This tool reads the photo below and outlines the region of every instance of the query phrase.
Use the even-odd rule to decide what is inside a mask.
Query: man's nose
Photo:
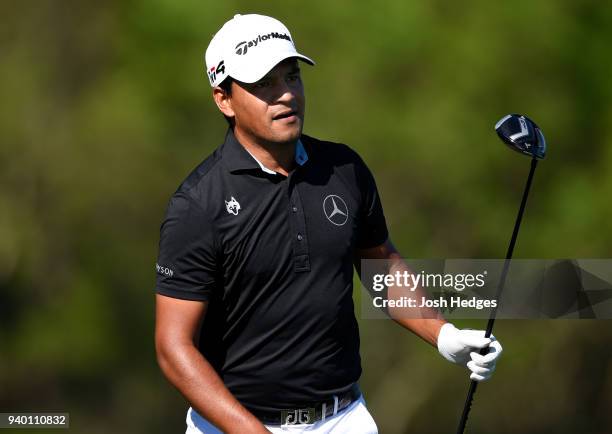
[[[288,102],[292,101],[296,99],[296,90],[289,85],[285,80],[279,80],[277,86],[277,91],[276,93],[277,97],[277,101],[282,102]]]

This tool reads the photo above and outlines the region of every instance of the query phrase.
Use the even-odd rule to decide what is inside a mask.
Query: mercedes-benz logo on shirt
[[[324,198],[323,204],[323,208],[325,215],[330,222],[335,225],[340,226],[344,225],[348,219],[348,208],[345,202],[342,198],[337,195],[329,195]]]

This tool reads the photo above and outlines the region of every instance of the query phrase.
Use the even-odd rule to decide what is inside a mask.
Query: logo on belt
[[[314,423],[315,415],[315,408],[303,408],[305,409],[282,410],[281,413],[281,425],[309,424]]]
[[[323,210],[327,219],[333,224],[338,226],[342,226],[347,222],[348,218],[348,208],[345,201],[341,197],[337,195],[332,194],[325,197],[323,204]]]

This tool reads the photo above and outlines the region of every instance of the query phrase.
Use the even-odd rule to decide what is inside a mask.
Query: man
[[[386,259],[391,263],[390,271],[407,269],[390,240],[374,179],[361,158],[347,146],[318,140],[302,134],[306,102],[297,59],[313,66],[313,60],[297,52],[288,29],[276,19],[259,15],[236,15],[215,34],[206,52],[206,64],[215,103],[230,125],[224,143],[192,172],[173,195],[161,231],[156,302],[156,352],[162,372],[192,405],[187,415],[187,433],[258,433],[308,430],[323,433],[376,433],[376,425],[367,410],[357,383],[360,375],[359,338],[352,297],[353,266],[363,258]],[[483,332],[458,330],[441,318],[411,320],[398,317],[396,321],[439,349],[448,360],[469,366],[473,379],[482,380],[490,377],[502,348],[498,342],[483,338]],[[489,354],[482,356],[472,351],[489,346]]]

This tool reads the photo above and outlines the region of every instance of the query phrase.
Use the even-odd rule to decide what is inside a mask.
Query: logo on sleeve
[[[167,267],[161,266],[160,265],[156,263],[156,269],[157,273],[168,277],[173,277],[174,271],[171,269]]]
[[[348,208],[344,200],[340,196],[336,195],[329,195],[324,198],[323,204],[323,210],[327,219],[333,224],[338,226],[342,226],[347,222],[348,218]]]
[[[238,215],[239,211],[240,211],[241,207],[237,200],[232,196],[230,201],[225,201],[226,208],[227,212],[234,215]]]

